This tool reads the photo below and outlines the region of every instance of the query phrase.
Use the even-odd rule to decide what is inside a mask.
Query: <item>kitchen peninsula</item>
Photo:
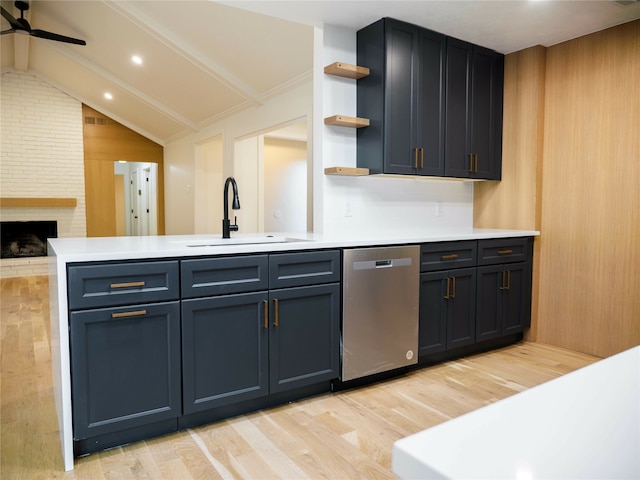
[[[495,291],[511,289],[511,265],[516,266],[513,283],[520,285],[530,302],[531,247],[536,231],[471,229],[462,231],[343,238],[313,234],[235,235],[223,241],[216,235],[50,239],[51,326],[54,387],[65,469],[73,469],[74,456],[212,421],[246,411],[328,391],[332,380],[338,379],[340,320],[340,260],[343,249],[395,245],[421,245],[421,285],[434,284],[433,275],[446,275],[447,282],[452,279],[455,298],[455,272],[465,270],[474,280],[485,272],[489,283],[478,281],[478,298],[486,294],[489,284],[496,280]],[[250,340],[245,352],[227,352],[242,363],[224,362],[218,377],[227,389],[212,384],[196,363],[202,359],[190,351],[197,348],[199,337],[193,330],[200,309],[249,319],[256,318],[259,323],[245,331],[267,337],[254,354],[249,355]],[[329,321],[315,323],[309,345],[291,339],[299,333],[283,333],[277,328],[279,315],[286,324],[287,299],[297,292],[305,292],[306,298],[320,295],[328,301],[320,309]],[[292,372],[290,366],[279,364],[275,345],[301,356],[296,368],[309,368],[307,372]],[[251,371],[258,364],[260,382],[245,388],[234,384],[237,380],[236,369]],[[100,355],[114,346],[108,342],[126,346],[128,354],[108,361]],[[473,340],[480,333],[494,339],[511,331],[500,326],[495,334],[489,332],[483,327],[473,325]],[[460,245],[472,256],[450,252],[433,262],[433,255],[455,250]],[[124,395],[133,391],[140,406],[130,406]],[[208,361],[221,360],[211,348],[202,353]],[[317,345],[325,346],[330,355],[320,352],[312,359],[309,347],[318,350]],[[132,381],[131,370],[143,376],[141,382]],[[529,313],[526,300],[517,310]],[[233,375],[224,376],[230,365],[235,365]],[[307,309],[311,318],[317,303]],[[518,332],[528,327],[528,316]],[[278,292],[279,303],[269,292]],[[437,279],[438,285],[445,285],[445,278]]]

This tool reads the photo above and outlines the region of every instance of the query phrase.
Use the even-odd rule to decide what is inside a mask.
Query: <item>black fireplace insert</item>
[[[12,221],[6,222],[0,222],[1,240],[1,258],[15,258],[47,256],[47,238],[57,238],[57,221]]]

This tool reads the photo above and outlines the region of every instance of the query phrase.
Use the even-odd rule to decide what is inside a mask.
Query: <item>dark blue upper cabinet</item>
[[[370,75],[358,80],[357,106],[358,116],[370,119],[370,126],[357,131],[357,161],[359,167],[367,167],[373,175],[381,173],[481,179],[500,179],[502,126],[503,56],[485,48],[475,46],[417,26],[385,17],[357,32],[357,64],[370,68]]]
[[[370,76],[358,80],[358,116],[364,116],[372,121],[369,127],[358,130],[358,166],[370,168],[371,173],[384,173],[422,175],[444,175],[443,129],[444,125],[444,96],[445,36],[396,20],[385,18],[363,29],[358,32],[357,62],[370,68]]]

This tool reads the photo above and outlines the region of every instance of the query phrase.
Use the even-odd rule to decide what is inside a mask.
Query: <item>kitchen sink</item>
[[[177,244],[184,247],[210,247],[223,246],[244,245],[261,244],[284,243],[305,242],[310,240],[287,237],[266,235],[264,236],[257,236],[235,237],[226,239],[218,237],[199,239],[181,240],[169,241],[169,243]]]

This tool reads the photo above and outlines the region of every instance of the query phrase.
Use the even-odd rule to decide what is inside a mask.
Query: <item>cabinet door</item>
[[[184,413],[188,414],[228,404],[259,397],[268,393],[268,325],[264,323],[267,306],[267,292],[253,293],[204,298],[182,301],[182,343],[183,393]]]
[[[530,321],[530,270],[527,262],[518,262],[518,263],[480,267],[478,269],[477,325],[476,340],[481,341],[521,332],[528,328]]]
[[[470,120],[471,101],[470,94],[472,47],[470,43],[447,37],[446,66],[446,117],[445,140],[445,175],[450,176],[464,178],[470,177],[470,141],[468,127]]]
[[[503,94],[503,56],[490,50],[457,39],[447,38],[445,164],[445,175],[462,178],[478,178],[499,180],[501,175],[502,110]]]
[[[475,343],[476,287],[476,268],[467,268],[449,271],[450,282],[448,289],[447,332],[447,349],[450,349]]]
[[[270,368],[270,392],[273,393],[330,380],[339,376],[340,307],[340,286],[336,283],[331,284],[276,290],[270,292],[269,364]]]
[[[390,20],[386,20],[385,25],[386,57],[385,78],[386,76],[385,94],[384,143],[384,173],[407,174],[413,174],[415,170],[416,141],[414,126],[417,115],[417,108],[415,91],[417,74],[417,27]]]
[[[493,265],[478,268],[478,281],[476,324],[476,339],[478,342],[491,339],[496,338],[502,335],[502,291],[504,280],[504,265]]]
[[[446,36],[423,29],[418,29],[418,62],[414,68],[417,73],[415,92],[416,113],[414,122],[415,138],[412,148],[417,148],[418,152],[409,152],[417,155],[418,165],[417,173],[420,175],[443,176],[445,172],[444,165],[444,134],[445,118],[444,95]]]
[[[178,417],[181,413],[180,334],[180,319],[179,302],[173,302],[72,312],[70,317],[74,436],[76,440],[120,431]]]
[[[420,275],[419,332],[419,355],[426,355],[444,351],[446,347],[447,323],[447,299],[445,299],[446,281],[448,277],[448,272],[442,272],[424,273]]]
[[[521,263],[509,264],[504,266],[506,272],[505,287],[501,290],[502,296],[502,331],[503,335],[507,335],[522,332],[530,326],[530,297],[531,293],[530,276],[530,271],[527,263],[523,262]]]
[[[473,178],[500,179],[501,161],[501,133],[498,137],[497,129],[502,130],[502,93],[503,73],[500,67],[502,56],[490,50],[474,45],[472,58],[471,113],[469,126],[470,132],[470,151],[475,154]]]

